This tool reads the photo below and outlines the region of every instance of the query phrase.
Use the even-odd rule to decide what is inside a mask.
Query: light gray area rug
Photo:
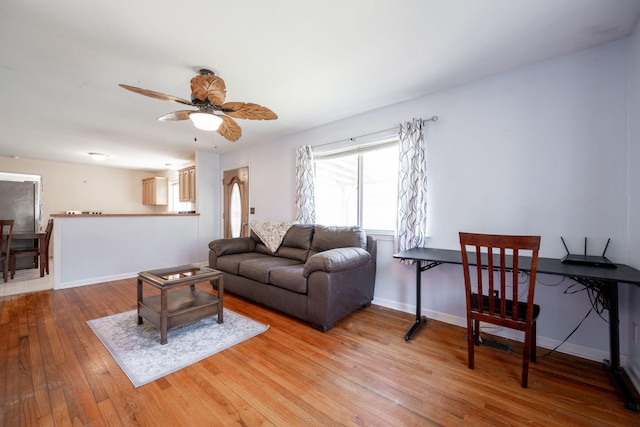
[[[212,316],[191,324],[168,330],[168,344],[160,345],[160,331],[145,320],[142,326],[137,324],[137,311],[135,310],[101,318],[87,321],[88,324],[118,363],[135,387],[141,386],[185,367],[266,331],[269,327],[224,308],[224,323],[217,324],[217,316]]]

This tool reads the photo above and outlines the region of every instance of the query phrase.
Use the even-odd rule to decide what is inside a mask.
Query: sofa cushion
[[[316,225],[314,233],[311,248],[313,252],[320,252],[336,248],[349,247],[359,247],[366,250],[366,234],[360,227],[341,227]]]
[[[314,229],[313,225],[300,225],[296,224],[289,229],[283,240],[281,245],[276,254],[276,256],[288,258],[297,260],[301,262],[305,262],[307,258],[311,243]]]
[[[308,249],[310,248],[313,235],[314,231],[314,226],[312,225],[295,224],[289,229],[282,242],[282,246],[303,249]]]
[[[240,263],[239,270],[240,275],[259,282],[267,284],[269,283],[269,274],[272,269],[279,267],[297,264],[301,264],[299,261],[290,259],[258,254],[259,258],[248,259]]]
[[[253,252],[248,253],[244,253],[228,255],[222,256],[217,258],[216,269],[232,274],[239,275],[239,270],[240,264],[245,261],[250,259],[266,257],[271,258],[273,257]]]
[[[221,239],[210,242],[209,248],[215,252],[218,257],[225,255],[249,252],[253,252],[255,248],[255,242],[252,238],[245,237],[233,238]]]
[[[260,242],[255,244],[255,251],[259,253],[272,256],[274,255],[271,251],[264,243]]]
[[[329,273],[353,269],[368,264],[371,258],[369,253],[364,249],[356,247],[346,247],[344,248],[338,248],[320,252],[309,257],[304,266],[303,273],[304,277],[308,277],[313,271],[323,271]]]
[[[270,272],[269,283],[274,286],[298,293],[302,294],[306,294],[307,290],[307,282],[306,277],[303,276],[303,272],[304,264],[297,264],[293,265],[273,268]]]

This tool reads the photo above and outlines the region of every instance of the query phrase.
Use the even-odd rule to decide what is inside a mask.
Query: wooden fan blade
[[[193,112],[197,112],[199,110],[179,110],[181,111],[177,111],[170,113],[166,114],[158,118],[157,120],[162,121],[176,121],[185,120],[189,119],[189,115]]]
[[[220,115],[223,121],[217,131],[221,135],[230,141],[233,142],[237,141],[242,135],[242,131],[238,124],[231,118],[226,116]]]
[[[193,95],[202,101],[209,100],[212,105],[221,105],[224,101],[226,97],[226,87],[224,82],[220,77],[212,75],[200,75],[191,79],[191,88]]]
[[[223,112],[229,116],[240,119],[259,120],[274,120],[279,117],[274,112],[267,108],[254,103],[236,102],[228,102],[221,106]]]
[[[123,84],[119,84],[119,86],[130,91],[143,95],[154,98],[162,100],[175,102],[187,105],[193,106],[192,102],[181,98],[149,90],[143,89],[136,87]]]

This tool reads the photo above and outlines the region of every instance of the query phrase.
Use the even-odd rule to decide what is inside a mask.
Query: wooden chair
[[[11,248],[11,239],[13,231],[14,220],[0,220],[0,260],[3,264],[3,274],[4,282],[8,281],[9,256]],[[6,239],[6,246],[5,242]]]
[[[478,234],[459,232],[463,265],[466,295],[467,323],[468,363],[470,369],[474,369],[474,345],[479,345],[480,321],[518,330],[524,331],[524,339],[521,387],[526,388],[528,384],[529,361],[536,362],[536,322],[541,308],[533,303],[534,298],[540,236],[517,236]],[[529,263],[528,259],[522,259],[523,256],[530,256],[531,268],[527,281],[519,284],[518,267],[524,263]],[[518,296],[521,288],[527,285],[526,302],[518,302]],[[476,288],[472,286],[472,271],[475,271]]]
[[[16,265],[16,259],[22,257],[40,257],[42,251],[44,251],[45,259],[44,267],[46,274],[49,274],[49,248],[53,225],[53,219],[49,219],[45,231],[45,239],[43,247],[36,246],[32,246],[24,248],[20,248],[12,249],[10,252],[11,278],[13,279],[15,275]]]

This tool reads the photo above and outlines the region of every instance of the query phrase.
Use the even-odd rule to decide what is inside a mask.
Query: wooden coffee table
[[[176,267],[140,272],[137,279],[137,292],[138,324],[142,324],[144,318],[160,330],[161,344],[167,344],[167,331],[172,328],[188,324],[199,320],[205,317],[217,314],[217,323],[223,323],[223,275],[220,271],[190,264]],[[216,282],[218,295],[195,288],[196,283],[212,280]],[[160,289],[161,294],[143,298],[143,282]],[[174,289],[190,285],[185,289]]]

